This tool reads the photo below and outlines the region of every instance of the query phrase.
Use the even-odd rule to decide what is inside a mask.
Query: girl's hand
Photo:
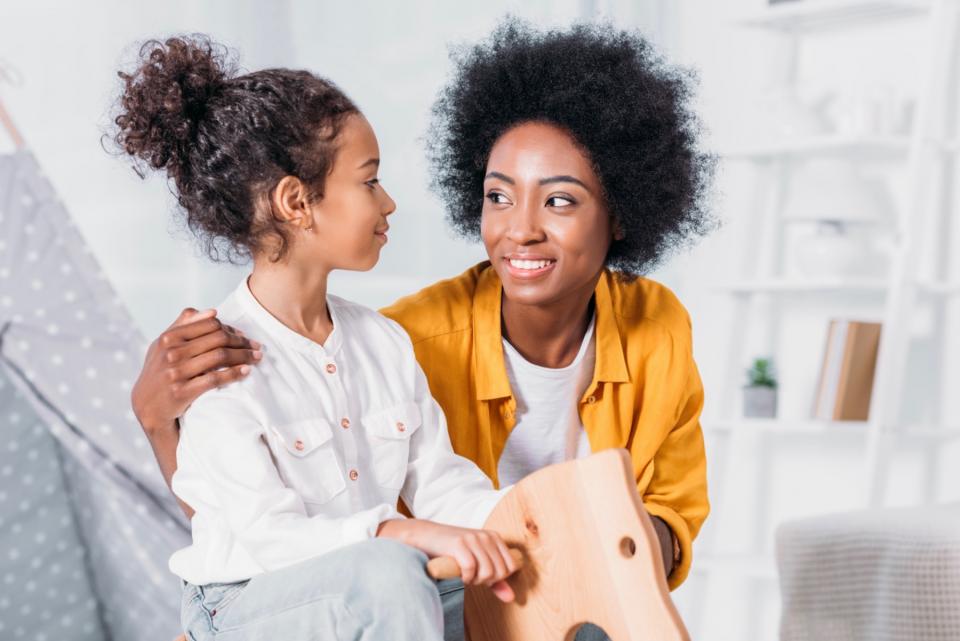
[[[240,379],[248,373],[250,365],[260,360],[259,344],[244,337],[241,332],[222,323],[215,317],[216,310],[198,311],[188,308],[183,310],[174,323],[150,345],[139,377],[132,390],[131,399],[133,410],[145,431],[161,430],[172,425],[191,403],[204,392]]]
[[[505,579],[519,569],[500,535],[491,531],[455,527],[417,519],[399,519],[383,522],[378,530],[377,536],[393,538],[424,551],[430,558],[445,556],[453,557],[460,567],[462,580],[465,585],[485,585],[491,588],[495,595],[506,603],[514,600],[514,592]]]

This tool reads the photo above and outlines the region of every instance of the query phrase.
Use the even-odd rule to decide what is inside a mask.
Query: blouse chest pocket
[[[336,452],[331,440],[333,435],[331,425],[322,418],[298,420],[272,425],[271,430],[279,443],[275,456],[280,474],[287,486],[295,490],[306,503],[325,503],[345,489],[345,480],[338,462]]]
[[[377,483],[386,488],[397,490],[401,488],[405,480],[409,457],[410,438],[419,428],[422,421],[418,405],[413,402],[403,402],[362,416],[362,422],[370,437],[373,473]]]

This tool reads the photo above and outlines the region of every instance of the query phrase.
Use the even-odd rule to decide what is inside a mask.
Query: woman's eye
[[[568,197],[564,196],[551,196],[547,201],[547,206],[554,207],[564,207],[569,206],[575,204],[574,200]]]
[[[375,178],[365,182],[366,185],[372,189],[376,187],[379,183],[379,178]]]
[[[508,204],[509,202],[504,194],[497,192],[491,192],[486,195],[486,197],[491,203],[496,204]]]

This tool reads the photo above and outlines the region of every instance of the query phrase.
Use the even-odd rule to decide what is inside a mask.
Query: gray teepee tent
[[[119,641],[171,639],[178,634],[179,581],[165,567],[170,552],[188,542],[189,528],[163,481],[148,445],[129,408],[129,395],[146,345],[33,156],[26,150],[0,107],[0,115],[19,147],[14,153],[0,156],[0,428],[5,437],[0,440],[0,639],[42,641],[112,639]]]

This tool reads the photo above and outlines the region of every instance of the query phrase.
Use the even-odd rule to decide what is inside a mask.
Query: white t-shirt
[[[577,355],[570,365],[560,368],[547,368],[528,362],[504,337],[503,346],[507,374],[516,403],[516,423],[511,431],[498,464],[498,475],[501,487],[512,485],[529,474],[545,466],[587,456],[591,453],[589,442],[578,412],[579,401],[593,377],[596,354],[594,333],[595,315],[588,327]]]
[[[506,490],[494,491],[488,477],[471,461],[453,453],[444,416],[431,394],[407,334],[397,323],[365,307],[329,295],[327,301],[334,328],[323,346],[285,326],[255,299],[244,280],[218,309],[218,318],[263,344],[263,358],[242,381],[203,394],[190,406],[182,418],[173,491],[194,509],[191,545],[174,553],[169,564],[173,573],[194,584],[237,581],[302,561],[351,543],[374,537],[383,520],[402,518],[395,508],[399,496],[417,517],[465,527],[481,527]]]

